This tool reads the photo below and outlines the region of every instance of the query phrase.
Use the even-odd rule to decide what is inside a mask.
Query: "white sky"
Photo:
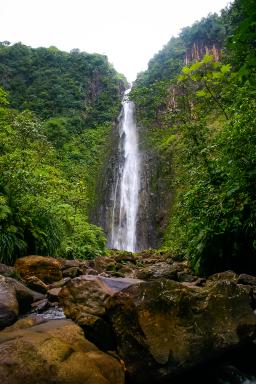
[[[124,74],[130,82],[135,79],[138,72],[146,69],[149,59],[165,45],[173,35],[175,36],[179,33],[180,29],[189,25],[210,13],[218,12],[228,4],[230,0],[98,0],[0,0],[0,41],[8,40],[12,43],[20,42],[33,47],[45,46],[43,47],[55,46],[62,50],[69,51],[74,48],[78,48],[89,53],[95,52],[107,55],[110,61],[118,71]]]

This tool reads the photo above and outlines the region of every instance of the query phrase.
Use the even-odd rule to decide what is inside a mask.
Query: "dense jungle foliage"
[[[72,258],[74,257],[89,258],[105,252],[105,238],[101,229],[88,222],[88,211],[95,197],[95,182],[109,150],[112,124],[120,108],[120,100],[125,84],[125,79],[117,73],[108,62],[105,56],[81,52],[74,50],[69,53],[63,52],[54,47],[33,49],[20,43],[12,45],[4,41],[0,46],[0,228],[0,260],[11,264],[17,257],[27,254],[55,255]]]
[[[143,145],[148,150],[157,153],[159,160],[159,174],[171,160],[169,189],[173,191],[174,199],[169,214],[169,224],[165,232],[163,246],[189,259],[196,272],[206,274],[225,269],[241,270],[251,272],[256,270],[256,104],[256,9],[254,0],[236,0],[219,15],[213,14],[189,27],[183,29],[178,37],[174,38],[149,62],[148,70],[140,74],[134,85],[132,96],[137,105],[138,120],[144,133]]]

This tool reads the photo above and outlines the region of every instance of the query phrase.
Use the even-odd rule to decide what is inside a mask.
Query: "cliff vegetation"
[[[255,72],[256,64],[256,32],[255,28],[256,14],[255,3],[251,0],[235,0],[221,15],[213,14],[189,27],[183,29],[178,37],[172,38],[164,48],[149,61],[148,70],[138,76],[132,94],[137,106],[138,119],[143,131],[143,144],[148,150],[154,153],[157,159],[155,173],[159,178],[169,176],[165,188],[165,195],[172,191],[172,201],[166,201],[166,224],[164,228],[159,228],[159,237],[163,237],[161,246],[189,259],[196,273],[208,274],[225,269],[256,271],[256,205],[255,186],[256,164]],[[151,187],[156,200],[160,187],[156,188],[154,176],[151,180]]]

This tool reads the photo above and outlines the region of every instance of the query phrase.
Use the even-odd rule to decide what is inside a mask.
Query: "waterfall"
[[[130,251],[137,251],[137,238],[136,233],[138,209],[139,205],[140,175],[140,157],[138,145],[138,135],[135,117],[135,105],[127,96],[130,90],[126,91],[122,104],[123,106],[120,118],[119,127],[119,144],[118,165],[116,168],[115,182],[113,186],[111,200],[112,201],[108,245],[111,248]]]

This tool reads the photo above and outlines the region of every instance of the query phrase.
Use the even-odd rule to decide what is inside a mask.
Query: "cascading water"
[[[115,182],[113,186],[112,195],[111,220],[109,234],[108,247],[117,249],[131,251],[133,252],[137,250],[137,238],[136,233],[138,209],[139,205],[140,175],[140,157],[138,145],[138,134],[135,119],[135,107],[133,102],[127,96],[130,90],[127,90],[123,100],[123,108],[121,114],[121,118],[119,126],[119,159],[115,177]]]

